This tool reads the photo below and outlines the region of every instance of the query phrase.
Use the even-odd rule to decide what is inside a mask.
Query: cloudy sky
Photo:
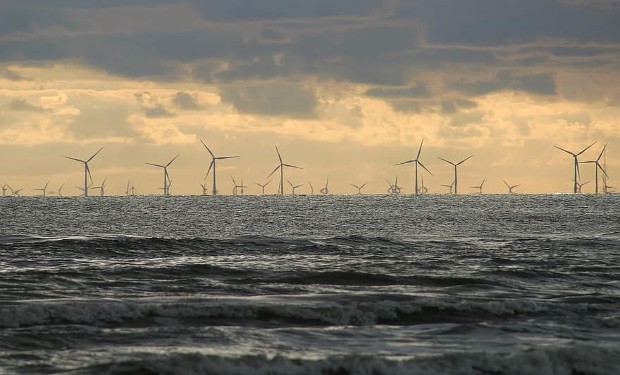
[[[203,139],[217,154],[241,156],[218,165],[220,191],[228,194],[232,188],[231,176],[242,180],[255,194],[277,163],[276,144],[286,160],[305,169],[287,172],[287,177],[307,192],[309,180],[317,190],[328,176],[334,193],[353,193],[350,183],[368,183],[367,193],[385,193],[387,180],[398,176],[406,194],[413,190],[412,168],[393,165],[415,157],[420,142],[424,139],[421,160],[434,175],[423,174],[429,192],[442,193],[452,180],[453,168],[438,157],[457,161],[474,154],[459,170],[460,191],[470,193],[485,177],[487,192],[506,192],[503,180],[521,185],[516,191],[531,193],[572,191],[572,158],[552,146],[578,151],[597,141],[583,156],[583,160],[595,158],[608,141],[607,163],[611,186],[620,184],[620,0],[607,0],[79,0],[0,0],[0,179],[30,196],[49,179],[51,191],[65,182],[64,195],[77,195],[82,174],[80,165],[61,156],[87,158],[103,146],[91,165],[95,186],[107,177],[109,194],[123,194],[128,179],[134,179],[138,194],[160,194],[161,171],[144,163],[164,163],[181,153],[170,169],[172,194],[199,194],[210,159],[199,139]],[[582,182],[593,180],[593,167],[582,166]],[[593,191],[593,181],[583,191]]]

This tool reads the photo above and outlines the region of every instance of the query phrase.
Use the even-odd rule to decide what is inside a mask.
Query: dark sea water
[[[319,196],[14,198],[0,198],[0,373],[148,374],[620,374],[620,195],[472,195],[466,196],[432,195],[424,196]]]

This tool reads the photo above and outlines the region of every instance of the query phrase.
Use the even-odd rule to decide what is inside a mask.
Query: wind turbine
[[[104,196],[105,194],[105,183],[106,185],[107,178],[105,178],[100,186],[95,186],[94,189],[99,189],[100,191],[100,196]]]
[[[270,180],[264,184],[262,184],[255,182],[254,183],[262,188],[262,195],[265,195],[265,187],[273,180]]]
[[[71,157],[65,156],[64,157],[68,159],[83,163],[84,165],[84,188],[82,189],[84,193],[84,196],[87,197],[88,195],[88,190],[89,186],[88,184],[88,180],[89,178],[92,184],[92,177],[90,171],[89,165],[88,164],[102,149],[101,147],[98,151],[89,158],[87,160],[83,160]]]
[[[207,194],[208,189],[206,185],[206,180],[205,182],[200,184],[200,185],[202,189],[202,195],[204,196],[208,195]]]
[[[505,185],[506,185],[508,189],[508,193],[510,194],[514,194],[513,189],[519,186],[519,184],[515,185],[509,185],[504,179],[503,181]]]
[[[448,188],[449,188],[449,194],[453,194],[453,189],[455,184],[455,180],[453,180],[453,181],[450,185],[444,184],[440,185]]]
[[[61,197],[62,197],[62,190],[64,186],[64,182],[63,185],[62,183],[58,190],[58,196]]]
[[[420,194],[424,194],[428,193],[428,189],[424,186],[424,183],[423,176],[421,176],[420,175],[421,179]]]
[[[439,157],[438,158],[454,166],[454,178],[453,182],[454,186],[454,194],[457,195],[458,193],[458,178],[457,167],[472,157],[474,156],[470,154],[470,156],[464,159],[457,163],[455,163],[446,159]]]
[[[36,188],[33,190],[40,191],[42,192],[42,196],[45,197],[46,197],[46,190],[48,186],[50,181],[48,180],[44,187],[42,188]]]
[[[315,194],[314,193],[314,189],[312,184],[309,180],[308,183],[311,189],[311,195]]]
[[[217,195],[216,178],[216,161],[218,160],[222,160],[236,158],[240,157],[238,156],[220,156],[216,157],[214,154],[202,140],[200,140],[203,145],[207,150],[211,156],[212,160],[209,166],[205,179],[212,169],[213,171],[213,178],[212,191],[212,195]]]
[[[288,182],[292,189],[292,195],[296,195],[295,194],[296,189],[302,186],[303,186],[303,184],[295,185],[293,185],[288,179],[287,182]]]
[[[324,187],[320,189],[320,193],[323,194],[329,194],[328,183],[329,185],[329,178],[327,178],[326,183]]]
[[[279,165],[271,172],[267,178],[271,177],[279,168],[280,172],[280,178],[279,193],[280,195],[284,195],[284,183],[283,185],[284,177],[284,168],[286,167],[300,169],[304,169],[302,168],[294,165],[286,164],[284,163],[277,147],[278,146],[275,146],[277,153],[279,161]]]
[[[414,185],[414,193],[415,195],[419,194],[418,179],[418,165],[425,169],[429,174],[433,175],[421,162],[419,159],[420,157],[422,147],[424,140],[422,140],[419,147],[418,152],[415,159],[413,159],[396,164],[396,166],[401,165],[412,163],[414,163],[415,166],[414,171],[415,171],[414,176],[415,180]]]
[[[350,184],[358,190],[358,193],[356,194],[360,195],[362,194],[361,191],[367,184],[367,182],[359,186],[355,184]]]
[[[399,194],[401,193],[401,189],[398,185],[398,177],[395,178],[395,182],[393,185],[388,179],[387,182],[390,186],[388,190],[388,193],[391,194]]]
[[[589,183],[591,181],[587,181],[583,183],[578,183],[578,193],[582,193],[582,187]]]
[[[176,159],[180,154],[177,154],[176,156],[165,165],[156,164],[152,163],[145,163],[145,164],[157,167],[162,168],[164,172],[163,177],[163,195],[168,197],[169,193],[169,182],[170,180],[169,175],[167,169]]]
[[[477,193],[482,194],[482,192],[483,186],[486,180],[486,178],[484,178],[480,185],[476,186],[471,186],[472,189],[477,189],[480,191]]]
[[[9,187],[6,183],[4,183],[1,188],[2,190],[2,195],[5,196],[6,196],[6,192]]]
[[[15,190],[8,185],[7,186],[11,191],[11,195],[16,197],[20,196],[20,193],[23,188],[17,189],[15,189]]]
[[[578,153],[575,153],[554,145],[554,147],[569,154],[573,156],[574,160],[574,193],[578,193],[578,188],[577,183],[579,175],[579,165],[578,156],[580,155],[594,145],[596,141],[588,146]]]
[[[605,143],[605,144],[597,159],[588,161],[584,161],[580,163],[588,163],[595,164],[595,193],[599,195],[599,186],[598,182],[599,180],[598,173],[599,169],[603,172],[604,176],[604,181],[607,176],[607,174],[605,170],[601,164],[600,165],[600,160],[606,150],[607,143]]]
[[[243,195],[244,193],[244,188],[248,187],[243,185],[243,180],[241,180],[241,184],[239,185],[238,186],[234,178],[234,177],[231,176],[234,186],[233,191],[233,195],[237,195],[239,194]]]
[[[92,185],[92,181],[86,188],[86,189],[82,188],[84,187],[76,186],[76,188],[82,191],[83,193],[86,190],[90,189]]]

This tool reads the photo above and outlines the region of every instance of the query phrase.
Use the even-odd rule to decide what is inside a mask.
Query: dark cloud
[[[40,113],[44,113],[49,111],[46,108],[28,103],[25,99],[12,99],[8,104],[8,108],[13,111],[23,112]]]
[[[418,83],[417,85],[409,87],[399,88],[374,88],[367,90],[366,95],[368,96],[384,98],[428,98],[432,95],[428,87],[425,83]]]
[[[261,85],[263,86],[231,87],[224,87],[221,92],[222,99],[226,102],[231,103],[240,113],[249,113],[263,115],[295,117],[301,118],[314,117],[317,104],[317,99],[314,92],[301,86],[293,85]]]
[[[11,81],[29,81],[31,80],[9,69],[5,69],[2,73],[2,76],[7,79]]]
[[[450,83],[449,87],[464,93],[472,95],[483,95],[494,92],[501,91],[521,91],[538,95],[554,95],[556,92],[556,86],[554,78],[552,74],[548,73],[533,74],[529,75],[515,74],[508,72],[498,73],[495,78],[491,79],[472,81],[465,81]]]
[[[144,92],[137,93],[133,95],[136,99],[146,117],[151,118],[167,118],[174,117],[177,115],[168,109],[162,104],[159,102],[158,98],[154,97],[151,93],[146,91]]]
[[[174,105],[179,109],[188,110],[195,110],[193,111],[199,110],[203,108],[199,103],[195,95],[185,92],[178,92],[175,96],[173,100]]]
[[[469,109],[477,107],[477,102],[466,99],[454,98],[450,99],[445,99],[440,102],[440,106],[442,113],[447,114],[452,114],[457,112],[461,109]]]

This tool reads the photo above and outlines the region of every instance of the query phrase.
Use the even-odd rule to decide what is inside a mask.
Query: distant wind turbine
[[[304,169],[295,165],[285,164],[283,161],[280,153],[277,147],[278,146],[275,146],[277,153],[279,161],[279,165],[271,172],[267,178],[271,177],[276,171],[280,170],[280,179],[279,192],[277,192],[281,195],[284,195],[284,168],[286,167],[300,169]]]
[[[239,194],[243,195],[244,193],[244,188],[248,187],[243,184],[243,180],[241,180],[241,184],[239,186],[236,182],[234,178],[234,177],[231,176],[234,186],[233,191],[233,195],[239,195]]]
[[[265,195],[265,187],[273,180],[269,180],[269,181],[263,184],[262,184],[255,182],[254,183],[262,188],[262,195]]]
[[[320,189],[320,193],[323,194],[329,194],[328,183],[329,185],[329,178],[327,178],[326,183],[324,187]]]
[[[449,194],[453,194],[453,189],[455,184],[455,180],[454,179],[450,185],[444,184],[441,185],[441,186],[449,188]]]
[[[603,167],[600,163],[601,158],[605,152],[606,150],[607,144],[606,142],[598,157],[594,160],[584,161],[580,163],[586,163],[595,164],[595,193],[599,195],[599,176],[598,174],[599,168],[603,174],[603,177],[604,181],[607,176],[606,170]]]
[[[421,185],[419,189],[420,189],[420,194],[426,194],[428,193],[428,189],[424,186],[424,183],[423,176],[420,176],[421,180]]]
[[[166,165],[163,165],[151,163],[145,163],[145,164],[153,166],[160,168],[162,168],[164,173],[163,176],[163,188],[162,188],[164,197],[169,195],[169,182],[170,180],[169,175],[167,169],[176,159],[180,154],[177,154],[174,158],[169,161]]]
[[[367,184],[368,183],[365,183],[359,186],[355,184],[351,184],[351,186],[355,187],[358,191],[358,193],[356,194],[360,195],[362,194],[361,191]]]
[[[518,185],[509,185],[504,179],[503,181],[504,183],[508,189],[508,193],[511,194],[515,193],[514,192],[513,189],[521,185],[517,184]]]
[[[476,186],[471,186],[472,189],[476,189],[480,190],[477,192],[480,194],[482,194],[482,192],[483,186],[486,180],[486,178],[484,178],[480,185]]]
[[[314,189],[312,184],[309,180],[308,183],[310,187],[311,191],[311,195],[315,194],[314,193]]]
[[[61,197],[62,197],[62,190],[64,186],[64,182],[63,185],[62,183],[58,190],[58,196]]]
[[[89,158],[87,160],[83,160],[71,157],[65,156],[64,157],[68,159],[83,163],[84,165],[84,188],[80,190],[84,191],[84,196],[87,197],[88,195],[88,186],[89,188],[88,182],[89,178],[92,183],[92,178],[90,170],[89,165],[88,163],[93,160],[98,153],[103,149],[101,147],[98,151]]]
[[[212,170],[213,171],[212,184],[212,194],[213,196],[217,195],[216,176],[216,164],[217,160],[222,160],[235,158],[239,158],[239,156],[215,156],[214,154],[205,143],[201,140],[200,140],[203,145],[207,150],[211,156],[212,160],[209,166],[207,173],[205,177],[206,178],[211,171]]]
[[[578,187],[577,183],[579,176],[579,165],[578,156],[585,152],[587,150],[595,144],[597,142],[594,142],[579,152],[575,153],[554,145],[554,147],[569,154],[573,156],[574,160],[574,178],[573,176],[574,184],[574,191],[575,195],[578,191]]]
[[[45,197],[46,197],[46,191],[50,181],[48,180],[46,184],[45,184],[43,188],[36,188],[33,190],[40,191],[42,192],[42,196]]]
[[[421,151],[423,144],[424,140],[421,141],[421,142],[415,159],[413,159],[396,164],[397,166],[400,165],[408,164],[413,163],[415,167],[414,170],[414,193],[412,193],[416,195],[419,194],[418,177],[418,165],[425,169],[429,174],[434,175],[421,163],[420,158]]]
[[[6,192],[8,189],[8,185],[5,183],[4,183],[1,188],[2,190],[2,195],[5,196],[6,196]]]
[[[390,186],[387,193],[396,195],[401,193],[401,187],[398,186],[398,176],[397,178],[396,176],[395,181],[393,185],[388,179],[387,182]]]
[[[11,195],[16,197],[20,196],[20,192],[24,189],[22,188],[18,189],[14,189],[8,185],[6,185],[10,190],[11,191]]]
[[[295,194],[296,189],[304,185],[302,184],[295,185],[288,180],[287,181],[291,187],[292,189],[292,195],[296,195]]]
[[[105,183],[106,185],[107,178],[105,178],[100,186],[95,186],[94,189],[99,189],[100,191],[100,196],[104,196],[105,194]]]
[[[202,189],[202,195],[205,196],[206,196],[208,191],[208,186],[207,188],[206,182],[202,183],[200,185]]]
[[[458,178],[457,167],[472,157],[474,156],[470,154],[470,156],[464,159],[457,163],[455,163],[446,159],[439,157],[438,158],[454,166],[454,178],[453,182],[454,186],[454,194],[457,195],[458,193]]]

